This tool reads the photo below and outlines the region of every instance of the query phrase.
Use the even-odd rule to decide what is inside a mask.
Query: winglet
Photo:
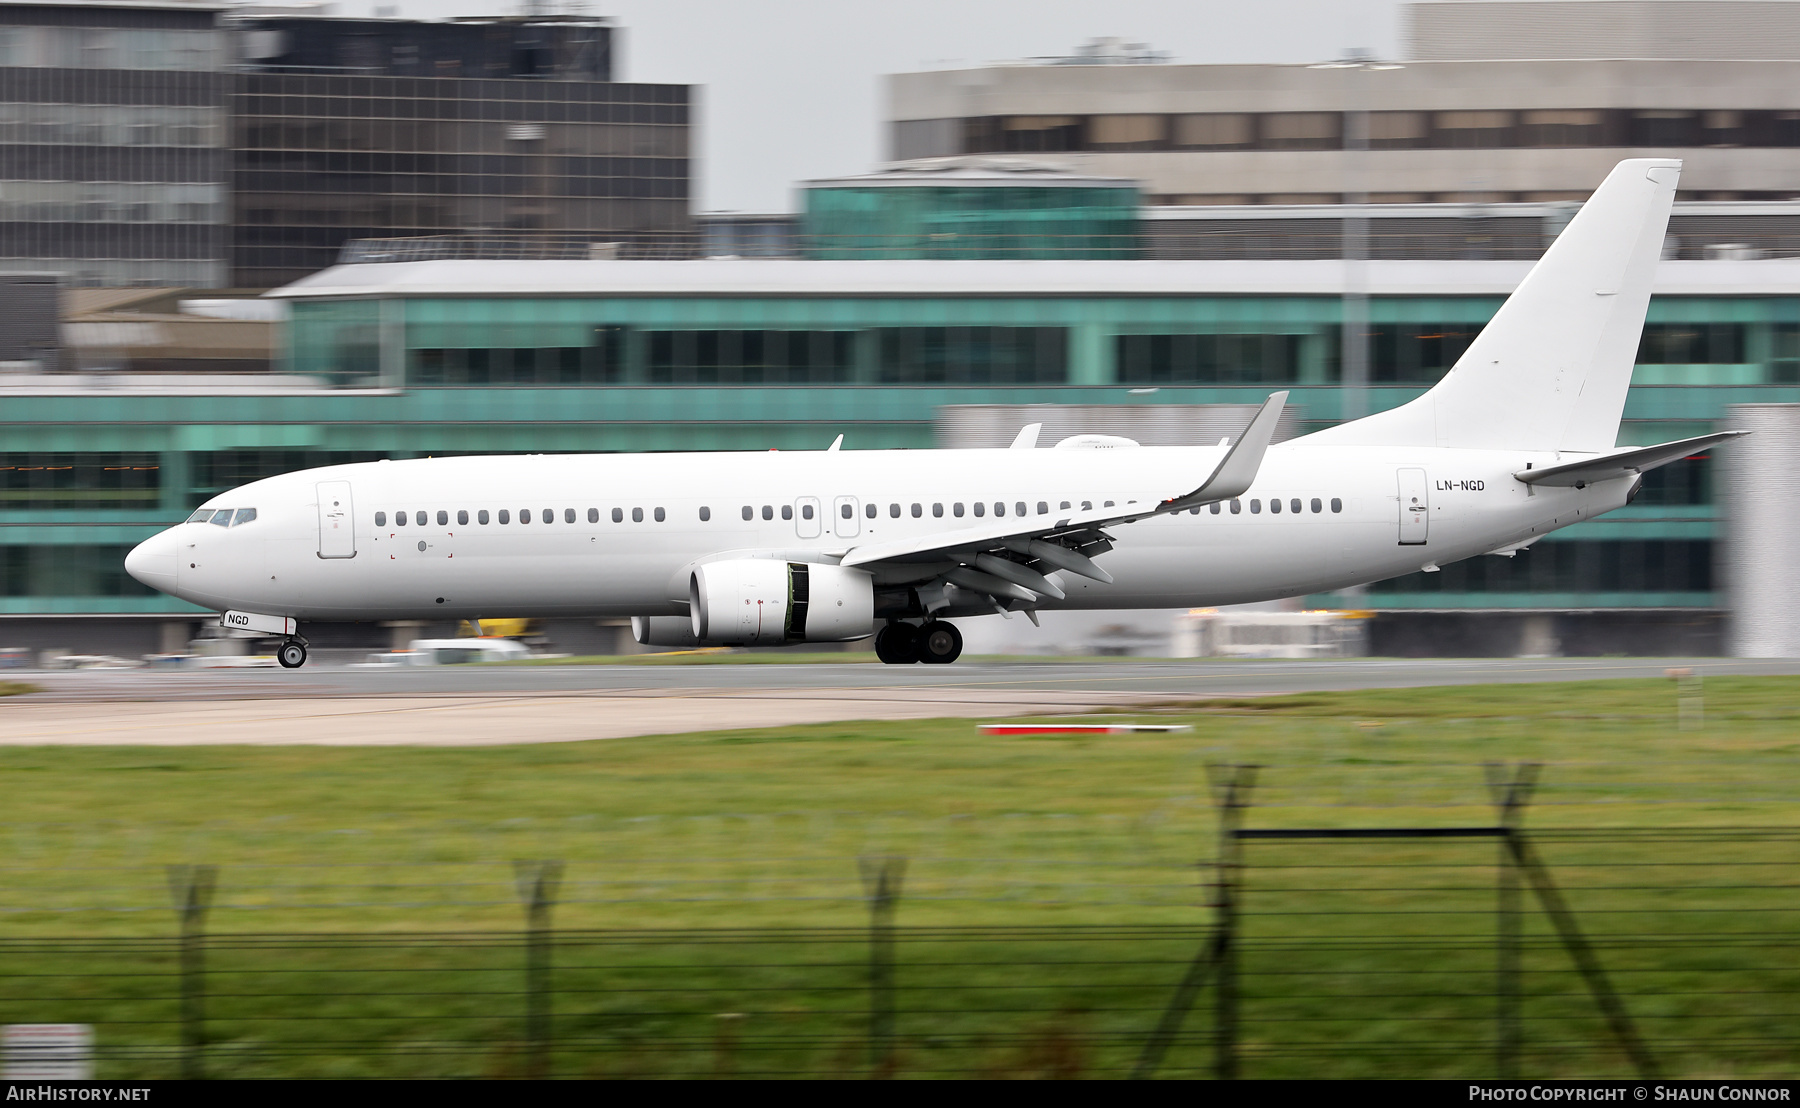
[[[1013,449],[1034,449],[1043,425],[1041,422],[1024,425],[1008,448]]]
[[[1192,492],[1165,502],[1161,507],[1163,511],[1177,511],[1239,496],[1248,490],[1254,482],[1289,393],[1284,391],[1273,392],[1206,482]]]

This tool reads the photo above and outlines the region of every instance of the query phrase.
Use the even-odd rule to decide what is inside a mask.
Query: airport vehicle
[[[1054,609],[1215,606],[1335,590],[1486,554],[1514,555],[1546,534],[1629,503],[1645,472],[1732,437],[1732,431],[1637,449],[1614,446],[1679,171],[1678,160],[1621,161],[1440,384],[1407,405],[1273,446],[1270,441],[1287,394],[1275,392],[1234,443],[1149,448],[1121,439],[1084,435],[1038,450],[1034,425],[1006,450],[770,452],[766,453],[475,457],[361,463],[290,473],[231,490],[130,552],[125,568],[141,582],[221,612],[223,625],[283,636],[282,665],[304,664],[302,621],[632,616],[639,642],[672,646],[848,641],[871,636],[886,662],[953,662],[962,647],[953,619]]]

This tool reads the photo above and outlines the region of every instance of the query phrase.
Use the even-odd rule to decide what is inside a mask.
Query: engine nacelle
[[[864,638],[874,633],[873,577],[864,571],[836,566],[762,559],[743,559],[701,564],[689,578],[691,632],[696,641],[734,645],[776,645],[797,641],[832,642]]]

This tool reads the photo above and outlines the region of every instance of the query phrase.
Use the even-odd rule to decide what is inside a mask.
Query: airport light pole
[[[1369,349],[1369,320],[1366,263],[1369,254],[1366,169],[1366,155],[1369,145],[1369,114],[1365,81],[1359,76],[1353,80],[1354,94],[1344,113],[1345,189],[1342,199],[1342,256],[1344,271],[1340,349],[1340,391],[1342,420],[1349,421],[1368,415]],[[1362,73],[1403,69],[1400,64],[1376,60],[1367,50],[1349,50],[1342,60],[1308,67],[1316,69],[1350,69]]]

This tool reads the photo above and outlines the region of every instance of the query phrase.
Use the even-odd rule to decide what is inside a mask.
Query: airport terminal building
[[[219,491],[271,473],[347,460],[489,452],[822,449],[843,432],[847,449],[1003,444],[1018,425],[1045,417],[1034,405],[1077,405],[1091,426],[1153,443],[1192,441],[1209,406],[1254,404],[1276,388],[1293,389],[1291,435],[1338,422],[1348,400],[1340,381],[1341,263],[1326,261],[692,260],[366,261],[338,266],[275,293],[291,307],[277,374],[211,379],[21,382],[7,391],[0,613],[27,616],[136,617],[145,629],[190,614],[183,604],[139,586],[120,567],[128,547]],[[1572,652],[1720,651],[1727,598],[1719,567],[1729,535],[1713,458],[1657,469],[1631,507],[1554,534],[1516,558],[1486,557],[1307,603],[1377,610],[1376,651],[1474,649],[1444,636],[1487,632]],[[1800,260],[1664,262],[1621,431],[1621,444],[1662,442],[1731,426],[1736,403],[1800,402]],[[1383,410],[1416,396],[1445,371],[1528,268],[1529,262],[1367,262],[1372,361],[1365,406]]]

